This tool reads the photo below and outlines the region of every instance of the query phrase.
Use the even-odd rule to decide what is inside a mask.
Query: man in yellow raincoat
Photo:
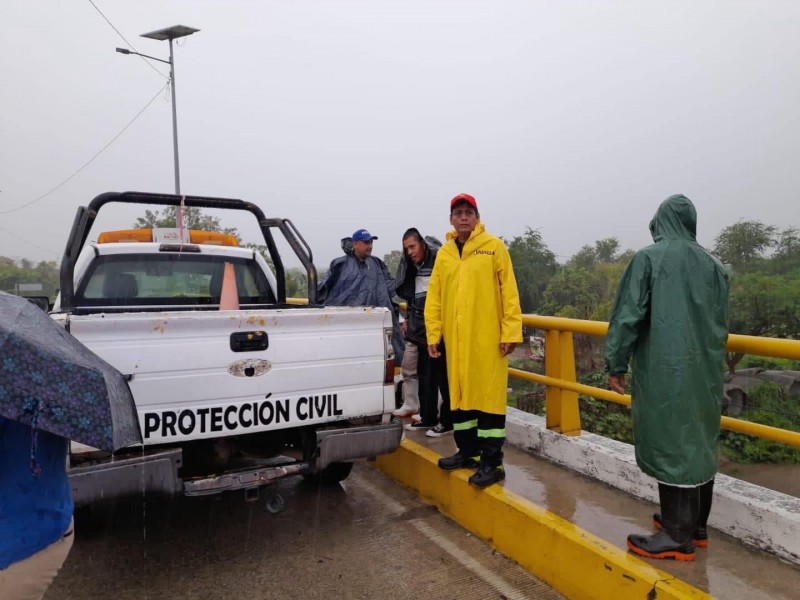
[[[438,465],[445,470],[479,467],[468,482],[482,488],[505,478],[502,464],[507,400],[508,356],[522,339],[522,320],[517,286],[509,254],[503,241],[487,232],[480,220],[476,199],[468,194],[458,194],[450,202],[450,223],[455,229],[447,234],[446,241],[440,250],[430,280],[424,315],[427,332],[428,352],[433,359],[440,356],[439,343],[443,340],[447,350],[447,367],[454,434],[458,452],[452,456],[440,459]]]

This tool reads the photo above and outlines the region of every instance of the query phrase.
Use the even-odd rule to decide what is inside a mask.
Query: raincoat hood
[[[677,194],[669,197],[661,203],[649,226],[654,242],[672,239],[683,239],[695,241],[696,237],[697,214],[693,204],[685,195]]]

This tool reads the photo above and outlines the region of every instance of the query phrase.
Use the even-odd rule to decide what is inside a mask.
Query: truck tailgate
[[[146,445],[232,435],[330,422],[387,413],[395,407],[392,387],[383,384],[385,367],[384,327],[392,327],[391,313],[382,308],[330,307],[257,310],[99,314],[69,317],[69,329],[75,337],[130,378],[129,383],[135,399]],[[258,343],[266,338],[266,349]]]

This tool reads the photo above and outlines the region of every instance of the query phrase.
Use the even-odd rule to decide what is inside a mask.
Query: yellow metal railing
[[[602,322],[532,315],[523,315],[523,325],[545,331],[545,375],[509,368],[510,375],[546,386],[546,423],[548,428],[566,435],[580,435],[581,427],[578,400],[579,394],[630,406],[631,397],[608,390],[578,383],[576,379],[573,339],[573,333],[604,337],[607,333],[608,323]],[[731,334],[728,339],[727,350],[740,353],[800,360],[800,340],[790,340]],[[800,433],[733,418],[721,416],[721,425],[724,429],[800,447]]]

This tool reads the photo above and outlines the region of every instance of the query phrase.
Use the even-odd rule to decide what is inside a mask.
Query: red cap
[[[469,194],[461,193],[454,197],[451,201],[450,205],[451,211],[455,205],[460,202],[465,202],[469,204],[477,211],[478,211],[477,203],[475,198]]]

